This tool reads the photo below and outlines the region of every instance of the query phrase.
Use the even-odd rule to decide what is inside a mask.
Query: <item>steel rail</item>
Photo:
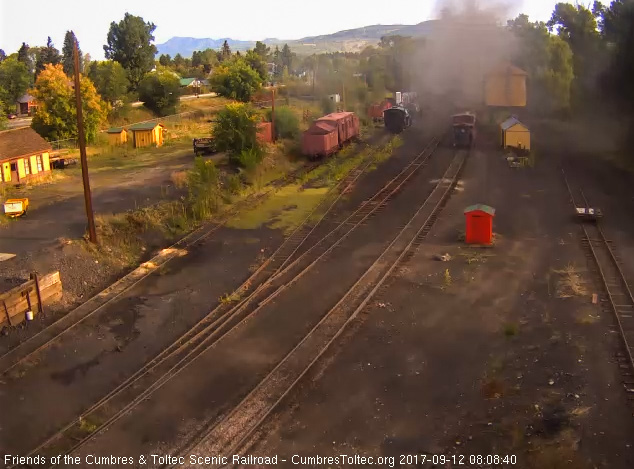
[[[615,302],[614,293],[610,288],[606,273],[607,266],[602,264],[597,247],[592,244],[595,238],[590,236],[590,231],[587,224],[582,224],[581,227],[584,235],[584,239],[587,243],[591,256],[595,263],[611,308],[615,316],[620,336],[626,351],[626,357],[631,372],[634,373],[634,357],[632,353],[632,347],[629,343],[627,337],[619,310],[620,306]],[[590,226],[593,226],[598,237],[599,247],[603,248],[611,264],[618,276],[617,280],[621,285],[623,293],[618,296],[625,296],[630,302],[630,306],[634,308],[634,296],[619,262],[598,221]],[[562,174],[574,208],[576,207],[574,195],[563,169]],[[580,189],[579,191],[584,201],[585,207],[588,208],[589,204],[584,192]]]
[[[203,337],[202,341],[196,345],[179,361],[163,374],[152,384],[143,390],[141,394],[130,402],[110,418],[100,425],[98,429],[83,438],[74,438],[80,440],[67,454],[77,450],[89,440],[96,436],[122,417],[139,403],[171,379],[217,341],[209,343],[211,339],[215,338],[220,327],[224,326],[252,300],[256,294],[262,291],[262,284],[244,300],[191,337],[192,331],[199,325],[209,321],[209,315],[202,320],[183,336],[142,368],[90,408],[82,413],[81,418],[85,418],[137,382],[171,357],[187,349],[195,340]],[[428,160],[437,144],[438,139],[433,139],[426,149],[413,160],[399,175],[404,173],[409,169],[410,171],[400,184],[385,197],[384,202],[414,174],[415,170],[421,166],[420,159]],[[354,183],[373,161],[371,158],[363,165],[361,170],[355,167],[356,174],[350,179],[345,178],[339,183],[344,189],[327,209],[329,213],[350,186]],[[58,441],[63,434],[77,426],[78,418],[56,433],[28,454],[34,454],[53,442]],[[219,340],[266,304],[261,302],[254,311],[224,332],[218,339]],[[276,270],[270,279],[264,282],[272,281],[295,266],[296,262],[286,267],[283,271]],[[357,227],[381,205],[377,205],[346,233],[344,237]],[[397,176],[386,184],[377,194],[383,194],[386,187],[390,187],[400,176]],[[290,255],[294,254],[315,229],[315,225]],[[363,208],[362,206],[339,225],[344,226],[351,218]],[[272,296],[276,296],[289,285],[285,284],[283,288],[274,291],[266,300]],[[332,251],[335,245],[320,255],[319,260]],[[299,274],[303,274],[315,264],[315,260]],[[282,248],[281,246],[268,260],[272,260]],[[267,265],[263,265],[257,271],[261,272]],[[319,223],[324,219],[328,213],[324,213]],[[331,235],[336,229],[325,236],[322,240]],[[339,244],[344,238],[340,238],[335,244]],[[304,221],[310,220],[312,213]],[[205,336],[212,329],[211,335]],[[181,344],[182,339],[187,342]],[[249,283],[245,282],[243,287]]]
[[[28,453],[29,457],[35,454],[57,439],[66,432],[76,426],[78,421],[85,418],[90,414],[111,400],[115,396],[131,386],[154,369],[166,359],[176,353],[206,330],[195,331],[209,321],[210,317],[221,311],[223,305],[220,304],[166,348],[98,401],[85,410],[76,418]],[[295,253],[301,245],[328,214],[345,193],[347,189],[355,183],[373,162],[372,156],[374,152],[370,152],[367,158],[363,159],[349,174],[330,189],[323,201],[327,202],[332,194],[337,194],[333,202],[327,207],[309,233],[303,236],[302,240],[292,251],[289,256]],[[239,286],[236,291],[245,291],[253,284],[255,279],[262,273],[294,238],[300,231],[303,226],[311,220],[313,216],[324,207],[320,202],[285,240],[264,262],[257,270],[250,275],[248,279]]]
[[[196,440],[180,453],[197,452],[195,448],[207,439],[214,441],[211,453],[204,447],[206,454],[235,454],[290,393],[365,307],[401,263],[420,243],[421,235],[429,232],[448,196],[454,188],[467,160],[466,156],[460,159],[456,156],[454,160],[431,194],[420,205],[417,211],[372,264],[334,307],[329,310],[321,319],[277,365],[225,417],[197,436]],[[283,386],[284,389],[272,405],[268,406],[262,415],[257,415],[258,403],[267,400],[265,386],[279,387],[284,378],[284,372],[279,371],[300,352],[301,347],[317,336],[320,328],[326,329],[326,343],[321,346],[312,360],[301,369],[294,380],[288,385]],[[372,288],[347,318],[344,303],[360,288],[367,289]],[[231,445],[230,449],[217,448],[219,440],[229,432],[222,427],[228,427],[240,435],[239,440]],[[344,316],[344,321],[330,338],[327,323],[338,313]],[[421,225],[414,226],[421,213],[433,203],[435,204]],[[247,429],[236,429],[233,421],[252,422]],[[395,260],[388,264],[387,271],[382,271],[386,266],[385,257],[398,254]],[[395,244],[407,242],[406,246],[399,251],[393,252]],[[381,277],[374,282],[368,278],[382,273]],[[413,226],[415,232],[403,241]],[[238,415],[246,407],[245,415]],[[225,465],[218,465],[214,467],[225,467]],[[450,183],[445,182],[451,177]]]
[[[179,254],[175,252],[157,259],[158,255],[152,259],[156,267],[141,274],[129,284],[125,285],[136,269],[123,277],[73,310],[23,342],[0,355],[0,376],[7,374],[18,365],[46,348],[59,338],[116,300],[151,275],[158,271]],[[211,222],[185,236],[163,250],[168,252],[173,250],[187,248],[205,239],[222,227],[245,207],[262,200],[277,189],[276,185],[272,188],[251,198],[246,199],[240,202],[234,207],[221,215],[221,220],[208,227]],[[87,313],[75,318],[78,314],[75,313],[91,302],[98,302],[100,297],[107,296],[123,284],[122,289]],[[299,169],[279,180],[278,184],[289,178],[296,179],[316,169],[319,164],[312,164],[307,167]],[[44,340],[37,343],[40,338]]]

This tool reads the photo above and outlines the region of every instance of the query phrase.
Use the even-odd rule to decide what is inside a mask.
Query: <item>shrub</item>
[[[243,168],[248,172],[253,172],[261,160],[262,153],[256,149],[252,149],[247,150],[243,150],[240,154],[236,155],[234,159],[234,163]]]
[[[252,107],[246,104],[238,103],[233,103],[228,105],[218,113],[216,124],[213,129],[213,136],[217,150],[229,152],[232,156],[238,155],[244,151],[254,149],[259,152],[259,148],[257,140],[257,115]]]
[[[335,103],[327,97],[323,97],[321,102],[322,110],[324,114],[329,114],[335,111]]]
[[[191,211],[194,219],[202,220],[207,218],[218,209],[220,194],[218,171],[213,162],[196,157],[194,167],[188,176],[189,199]]]
[[[299,120],[295,113],[288,107],[281,107],[275,110],[275,132],[276,138],[284,138],[293,139],[299,135]],[[267,118],[270,122],[272,119],[272,110],[267,110]]]

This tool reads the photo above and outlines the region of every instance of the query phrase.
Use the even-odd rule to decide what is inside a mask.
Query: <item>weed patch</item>
[[[556,292],[557,298],[569,298],[577,296],[584,296],[588,294],[588,292],[585,286],[578,269],[572,264],[568,264],[564,269],[558,270],[553,270],[553,273],[558,274],[559,278],[557,282]]]

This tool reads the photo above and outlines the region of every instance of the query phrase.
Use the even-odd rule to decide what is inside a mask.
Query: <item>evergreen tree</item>
[[[49,35],[47,41],[47,45],[41,49],[36,62],[35,71],[36,77],[43,70],[46,64],[51,64],[55,65],[61,62],[61,56],[58,49],[55,48]]]
[[[75,35],[73,31],[67,31],[65,35],[62,52],[62,63],[64,72],[69,76],[72,76],[74,73],[74,44],[77,40]],[[80,49],[78,44],[79,65],[79,69],[83,71],[83,56]]]
[[[231,53],[232,55],[231,49],[227,41],[228,40],[225,40],[222,47],[221,52],[221,61],[225,61],[231,58]]]
[[[29,72],[33,73],[33,62],[29,53],[30,49],[29,45],[23,42],[17,54],[17,60],[25,64]]]

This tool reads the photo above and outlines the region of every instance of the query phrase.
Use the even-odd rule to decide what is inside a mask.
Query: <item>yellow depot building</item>
[[[51,172],[49,158],[51,145],[30,127],[0,131],[0,184],[19,184],[31,179],[36,179]]]
[[[486,75],[485,84],[485,105],[495,107],[525,107],[527,103],[527,88],[526,83],[527,77],[527,73],[523,70],[509,63],[504,63],[494,69]]]
[[[512,117],[500,124],[501,138],[501,143],[503,148],[511,147],[523,150],[530,150],[530,131],[527,126],[523,124],[515,117]]]
[[[158,147],[162,145],[164,140],[164,125],[158,123],[154,123],[141,123],[130,126],[129,129],[133,134],[133,140],[134,148],[139,148],[154,145]]]

